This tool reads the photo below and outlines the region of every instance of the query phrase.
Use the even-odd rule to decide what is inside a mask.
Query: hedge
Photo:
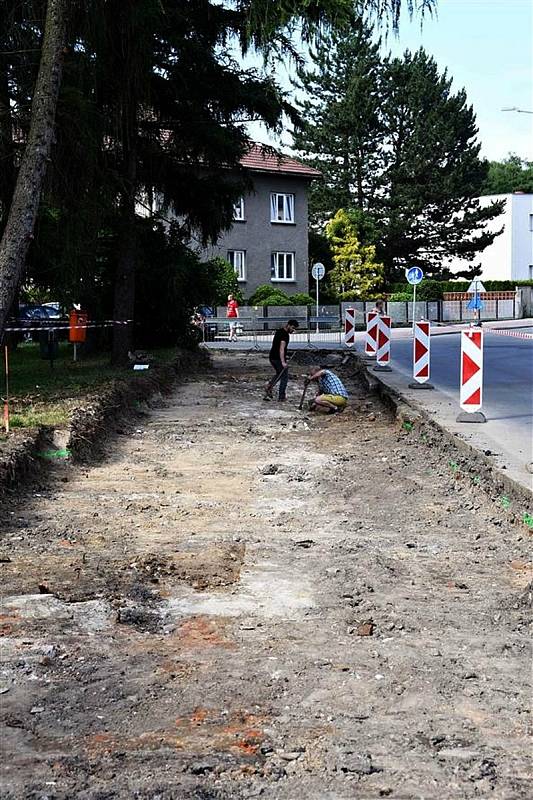
[[[441,299],[443,292],[466,292],[472,281],[440,281],[431,279],[427,279],[417,286],[417,295],[421,300],[428,299]],[[483,285],[487,291],[514,291],[517,286],[533,286],[533,280],[483,280]],[[391,284],[386,290],[387,293],[404,293],[411,290],[406,281]],[[435,297],[427,298],[420,293],[424,291],[424,287],[434,287],[439,294]]]

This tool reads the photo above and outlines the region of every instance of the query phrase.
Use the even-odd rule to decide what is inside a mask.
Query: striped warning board
[[[460,389],[460,406],[465,412],[472,413],[480,410],[482,403],[483,373],[483,332],[481,328],[461,330],[461,366]]]
[[[413,360],[413,377],[415,381],[422,384],[428,381],[430,376],[430,321],[414,322]]]
[[[345,319],[344,342],[346,346],[350,347],[355,345],[355,310],[352,308],[347,308],[345,314]]]
[[[391,320],[391,316],[378,316],[377,325],[377,338],[376,343],[377,347],[376,354],[376,364],[381,367],[389,365],[390,359]]]
[[[365,355],[372,357],[376,355],[377,348],[378,328],[379,320],[380,316],[378,312],[368,312],[366,316],[367,320],[365,339]]]

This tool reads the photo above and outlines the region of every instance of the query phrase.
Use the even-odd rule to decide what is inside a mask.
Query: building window
[[[295,281],[295,256],[294,252],[272,252],[271,275],[271,281]]]
[[[294,194],[271,193],[270,198],[271,218],[270,216],[271,222],[278,223],[294,223],[294,210],[295,198]]]
[[[246,281],[245,258],[245,251],[230,250],[227,254],[227,259],[232,266],[237,276],[238,281]]]
[[[233,217],[234,221],[245,221],[245,216],[244,199],[242,196],[238,201],[238,202],[234,204],[233,209]]]
[[[529,214],[529,230],[532,231],[533,231],[533,214]]]

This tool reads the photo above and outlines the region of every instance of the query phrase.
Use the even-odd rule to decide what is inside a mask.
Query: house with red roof
[[[234,221],[231,229],[221,234],[216,244],[203,251],[202,256],[212,257],[218,255],[227,259],[235,269],[243,295],[248,299],[260,285],[270,284],[289,294],[308,292],[308,193],[310,182],[321,177],[320,172],[292,158],[259,145],[254,145],[241,161],[252,179],[253,189],[239,200],[234,209]]]

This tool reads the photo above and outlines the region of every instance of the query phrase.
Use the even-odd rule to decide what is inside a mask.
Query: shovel
[[[302,411],[305,398],[310,382],[308,378],[305,378],[304,382],[304,386],[300,401],[298,408],[298,409]]]

